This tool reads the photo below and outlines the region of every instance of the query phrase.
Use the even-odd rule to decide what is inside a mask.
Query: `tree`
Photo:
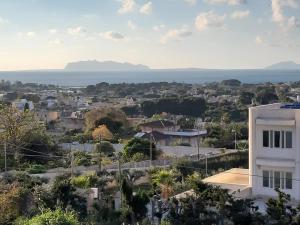
[[[248,105],[252,103],[252,99],[254,98],[254,93],[250,92],[242,91],[239,96],[239,100],[241,104],[246,105]]]
[[[41,125],[38,120],[33,113],[27,112],[23,112],[13,107],[6,106],[2,106],[1,108],[0,106],[0,127],[4,132],[1,133],[1,137],[6,139],[9,143],[13,143],[16,145],[20,146],[24,145],[26,141],[31,135],[36,133],[39,132],[45,128]]]
[[[256,101],[260,104],[267,104],[272,103],[278,100],[278,96],[276,94],[274,87],[266,87],[263,89],[258,91],[256,95]]]
[[[16,108],[8,106],[0,106],[0,129],[4,131],[0,133],[0,143],[2,146],[5,142],[9,151],[13,153],[15,158],[20,166],[21,150],[24,147],[26,147],[32,138],[38,135],[45,134],[45,127],[39,121],[35,115],[31,112],[27,112],[20,111]]]
[[[235,79],[227,79],[229,80],[225,80],[221,81],[221,85],[228,86],[240,86],[241,84],[241,82],[239,80]]]
[[[18,217],[22,215],[26,208],[30,208],[30,203],[26,201],[28,201],[28,190],[23,188],[17,184],[15,183],[9,185],[1,184],[0,185],[0,200],[1,204],[0,211],[0,225],[5,225],[9,224],[13,221]]]
[[[101,125],[93,131],[92,134],[94,140],[99,140],[97,141],[104,140],[108,140],[108,141],[113,139],[113,135],[110,131],[106,126],[107,125]]]
[[[113,134],[118,133],[123,125],[122,122],[118,121],[115,121],[113,120],[109,117],[104,117],[102,118],[98,119],[100,120],[95,121],[95,126],[98,127],[101,125],[106,125],[106,126]]]
[[[193,118],[188,118],[184,117],[180,119],[179,119],[177,123],[180,127],[182,129],[194,129],[195,127],[195,119]]]
[[[103,118],[108,118],[113,121],[122,123],[123,126],[127,127],[128,125],[128,123],[126,115],[122,110],[114,108],[105,108],[103,109],[94,109],[90,111],[85,114],[85,131],[87,132],[92,130],[97,127],[97,121],[99,121]]]
[[[161,190],[162,196],[163,197],[161,198],[168,199],[171,194],[172,194],[174,190],[173,191],[174,182],[176,175],[173,170],[160,170],[153,174],[152,175],[152,182],[155,186],[159,186]]]
[[[203,98],[187,97],[185,98],[162,98],[155,101],[144,101],[141,105],[141,109],[144,115],[150,117],[155,114],[160,114],[164,112],[176,115],[184,115],[194,117],[202,117],[207,107],[206,102]]]
[[[145,217],[147,213],[147,209],[146,205],[149,201],[149,198],[145,192],[140,190],[139,189],[137,193],[133,194],[133,186],[132,182],[125,178],[124,178],[121,185],[122,187],[122,191],[125,198],[125,202],[129,208],[128,207],[128,211],[131,215],[131,219],[130,224],[135,224],[136,220],[140,220],[144,218]]]
[[[80,225],[80,223],[75,213],[73,212],[66,212],[61,209],[57,209],[54,211],[49,210],[39,215],[33,217],[33,218],[25,220],[21,219],[17,222],[17,225]]]
[[[55,180],[52,186],[50,191],[54,200],[55,204],[54,208],[60,207],[64,209],[70,207],[74,210],[79,213],[80,217],[83,218],[85,217],[87,212],[86,209],[86,199],[80,195],[76,194],[76,188],[72,185],[71,178],[67,175],[63,175],[55,178]],[[53,206],[49,206],[48,208],[53,208]]]
[[[137,138],[133,138],[126,144],[123,151],[122,150],[123,157],[125,161],[129,161],[133,159],[133,156],[136,154],[142,154],[148,158],[150,158],[150,141],[145,139]],[[152,143],[152,160],[157,158],[158,152],[154,143]]]
[[[101,143],[98,143],[96,146],[96,152],[99,153],[100,153],[106,156],[112,156],[114,154],[115,150],[113,146],[110,142],[106,141],[101,141]]]
[[[298,214],[297,210],[288,204],[291,200],[290,195],[287,194],[283,192],[278,189],[275,189],[278,195],[279,196],[275,199],[269,199],[267,203],[266,202],[267,208],[267,213],[268,217],[272,223],[272,224],[283,225],[296,224],[295,221],[297,213]]]

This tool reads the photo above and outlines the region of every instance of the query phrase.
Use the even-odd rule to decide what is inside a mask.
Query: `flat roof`
[[[206,183],[214,184],[222,186],[222,184],[228,185],[247,186],[249,185],[249,170],[247,169],[234,168],[232,169],[231,169],[203,179],[203,182]]]
[[[295,102],[293,103],[275,103],[271,104],[261,105],[250,107],[251,108],[255,108],[259,109],[259,108],[276,109],[290,109],[294,110],[296,109],[300,109],[300,102]]]

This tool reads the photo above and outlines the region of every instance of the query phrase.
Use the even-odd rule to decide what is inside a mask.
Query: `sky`
[[[63,68],[68,62],[88,60],[128,62],[136,64],[143,64],[153,68],[181,68],[190,67],[220,69],[236,69],[259,68],[282,61],[294,61],[300,64],[300,0],[4,0],[0,0],[0,70],[57,69]]]

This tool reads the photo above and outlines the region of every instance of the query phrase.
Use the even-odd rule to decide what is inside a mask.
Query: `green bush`
[[[75,186],[79,188],[83,188],[84,189],[93,187],[98,182],[98,178],[96,174],[95,173],[92,173],[88,174],[75,177],[72,179],[71,183]]]
[[[77,153],[76,151],[74,155],[75,159],[75,165],[80,166],[90,166],[91,164],[92,157],[87,153],[86,152],[78,151]]]
[[[80,225],[80,224],[75,213],[71,212],[65,212],[60,209],[58,209],[54,211],[48,211],[41,214],[33,217],[33,218],[25,220],[22,218],[18,219],[15,224],[18,225]]]
[[[25,170],[30,174],[34,174],[45,173],[47,169],[46,168],[44,165],[36,164],[31,164],[33,165],[29,165],[31,166]]]

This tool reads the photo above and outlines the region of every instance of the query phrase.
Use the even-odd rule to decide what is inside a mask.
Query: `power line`
[[[258,177],[263,178],[263,176],[262,175],[252,174],[248,174],[233,172],[227,171],[223,171],[219,173],[226,173],[236,175],[250,176],[254,177]],[[187,168],[203,171],[205,171],[205,169],[197,167],[181,166],[176,166],[182,168]],[[300,180],[299,179],[291,178],[292,179],[287,179],[290,180],[299,181],[300,183]],[[216,171],[217,170],[210,169],[209,171],[214,172],[212,171]],[[217,175],[219,174],[214,174]],[[271,177],[274,178],[276,177]],[[282,179],[281,177],[280,179]]]
[[[6,143],[9,145],[12,145],[14,147],[29,151],[33,152],[46,156],[54,156],[46,153],[45,153],[37,151],[24,147],[18,146],[14,144],[10,143]],[[58,156],[56,157],[60,157],[62,156]]]

